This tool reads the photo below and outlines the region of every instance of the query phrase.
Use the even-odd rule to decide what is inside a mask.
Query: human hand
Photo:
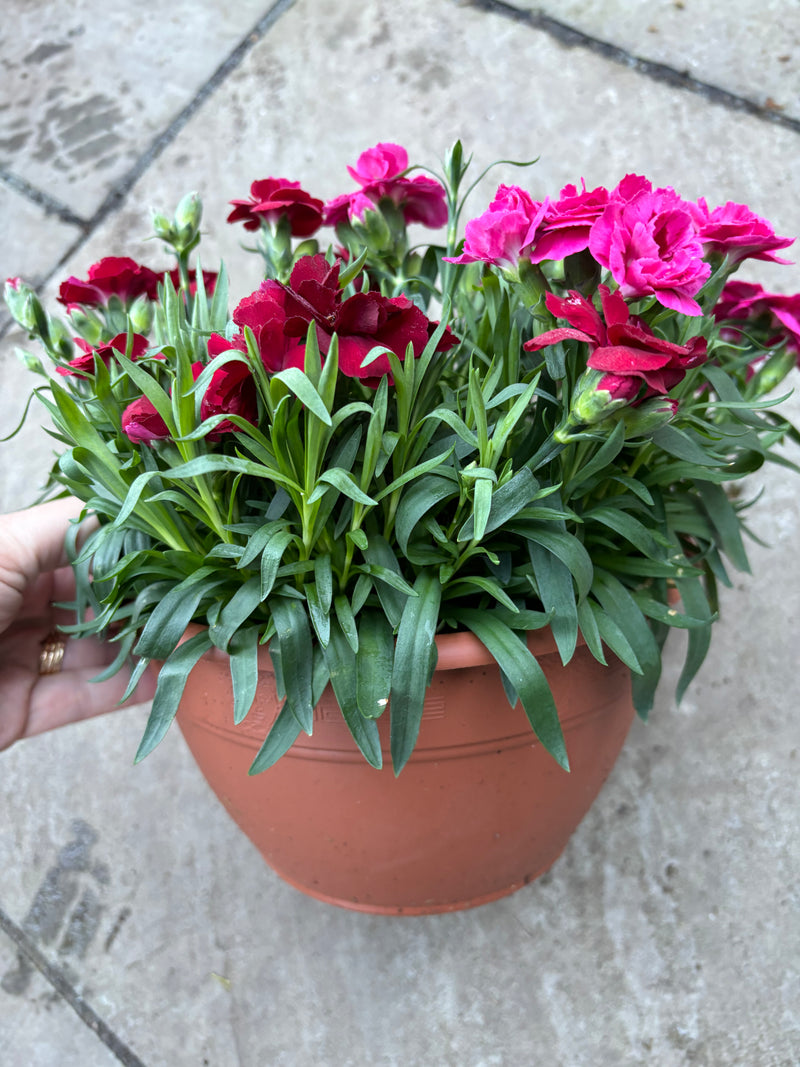
[[[126,668],[107,681],[95,683],[90,681],[117,656],[115,646],[96,638],[67,639],[60,671],[50,674],[40,674],[43,640],[60,626],[75,622],[71,612],[53,607],[53,603],[73,600],[76,584],[63,547],[71,521],[81,513],[81,502],[71,497],[44,504],[0,517],[0,750],[25,737],[114,710],[129,681],[130,673]],[[155,690],[155,681],[146,673],[128,704],[150,700]]]

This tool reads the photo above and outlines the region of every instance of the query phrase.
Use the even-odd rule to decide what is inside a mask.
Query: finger
[[[5,567],[12,567],[15,563],[31,582],[39,574],[67,564],[64,542],[72,520],[78,518],[84,506],[77,498],[67,497],[16,512],[0,517],[0,551]]]
[[[130,671],[125,671],[104,682],[92,682],[97,672],[96,667],[80,667],[41,677],[36,681],[31,692],[29,712],[22,737],[28,737],[75,722],[80,721],[152,699],[155,691],[155,678],[147,671],[130,699],[123,705],[118,705],[130,678]]]

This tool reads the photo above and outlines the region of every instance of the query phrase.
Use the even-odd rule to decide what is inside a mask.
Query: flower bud
[[[358,239],[375,253],[379,254],[391,251],[395,242],[392,230],[383,213],[370,204],[370,208],[364,208],[361,216],[351,218],[351,225]]]
[[[155,236],[166,241],[171,242],[174,236],[172,223],[163,213],[153,209],[151,213],[152,219],[152,226]]]
[[[599,388],[599,383],[605,375],[599,371],[587,371],[580,378],[572,397],[570,416],[578,424],[592,425],[606,418],[615,411],[627,405],[628,401],[624,396],[615,398],[609,390]]]
[[[621,419],[625,427],[625,438],[648,437],[673,419],[679,408],[679,402],[666,396],[661,396],[646,400],[637,407],[627,407],[615,417]]]
[[[44,313],[38,298],[32,288],[18,277],[6,279],[4,297],[7,306],[14,320],[27,331],[32,332],[36,330],[37,322]]]
[[[199,231],[203,208],[201,198],[197,192],[191,192],[183,197],[176,207],[174,219],[175,226],[184,244],[192,241]]]
[[[129,309],[128,315],[133,331],[138,334],[147,334],[152,324],[153,318],[153,306],[145,294],[136,299]]]
[[[46,372],[40,358],[34,354],[20,348],[16,348],[15,353],[17,357],[29,371],[46,376]]]

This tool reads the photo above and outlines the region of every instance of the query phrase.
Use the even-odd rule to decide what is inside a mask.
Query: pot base
[[[240,725],[234,727],[228,659],[215,651],[201,659],[190,675],[178,716],[180,727],[199,766],[224,806],[281,878],[314,898],[352,910],[385,915],[421,915],[461,910],[502,898],[535,880],[553,864],[599,792],[620,751],[633,717],[628,670],[617,660],[601,666],[582,645],[566,669],[544,635],[536,633],[529,642],[551,684],[564,734],[571,770],[565,773],[538,743],[521,708],[508,706],[497,667],[481,644],[467,634],[439,638],[439,666],[429,687],[417,747],[397,779],[390,766],[388,714],[379,721],[386,766],[380,771],[369,766],[357,750],[331,692],[327,689],[315,711],[313,736],[302,735],[273,768],[251,778],[247,772],[280,706],[267,656],[254,708]]]
[[[316,890],[296,880],[267,861],[272,870],[285,882],[293,888],[318,901],[347,910],[368,914],[402,917],[402,916],[419,917],[427,915],[443,914],[467,910],[491,903],[516,893],[547,873],[563,852],[563,848],[553,859],[535,873],[525,876],[522,880],[478,897],[442,903],[432,901],[414,905],[381,905],[365,903],[355,899],[349,899],[330,895]]]

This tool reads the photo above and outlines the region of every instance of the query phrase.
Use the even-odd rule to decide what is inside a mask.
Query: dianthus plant
[[[151,662],[164,664],[139,756],[156,746],[174,716],[189,670],[214,645],[230,654],[236,723],[246,716],[256,694],[258,646],[268,644],[284,703],[252,767],[266,769],[313,723],[313,708],[329,682],[356,743],[370,764],[381,766],[378,718],[389,715],[393,765],[398,773],[414,749],[440,632],[472,630],[499,663],[506,692],[558,763],[569,765],[556,707],[525,634],[549,625],[565,665],[581,641],[599,661],[618,656],[631,670],[636,708],[646,717],[659,678],[662,646],[670,627],[688,629],[687,658],[677,687],[680,696],[704,659],[729,568],[747,569],[744,502],[733,483],[770,461],[792,466],[777,446],[798,434],[775,410],[775,389],[794,368],[800,348],[800,299],[729,278],[744,260],[774,261],[790,242],[743,204],[707,205],[630,173],[613,188],[567,185],[552,199],[505,184],[459,238],[468,164],[456,143],[439,176],[411,167],[403,147],[384,143],[366,151],[348,171],[356,187],[325,204],[292,180],[268,176],[233,202],[229,222],[243,224],[267,272],[255,290],[229,306],[227,276],[190,265],[200,234],[201,203],[190,194],[171,217],[155,214],[155,233],[176,258],[170,268],[153,270],[125,257],[105,258],[59,288],[67,319],[48,316],[35,293],[19,279],[9,280],[6,297],[16,320],[43,345],[56,371],[33,391],[51,412],[59,450],[47,490],[78,495],[100,522],[73,556],[78,585],[76,633],[104,633],[120,647],[115,668],[134,657],[132,685]]]

